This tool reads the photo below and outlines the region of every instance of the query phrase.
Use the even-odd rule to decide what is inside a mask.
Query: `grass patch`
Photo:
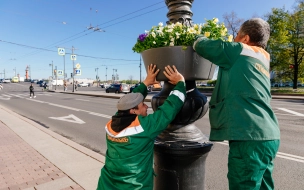
[[[278,93],[283,94],[303,94],[304,96],[304,90],[303,88],[299,88],[295,89],[295,90],[290,87],[275,87],[271,88],[271,93],[274,94]]]

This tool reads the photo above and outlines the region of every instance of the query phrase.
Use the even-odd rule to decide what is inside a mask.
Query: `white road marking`
[[[80,99],[76,99],[74,100],[85,101],[89,101],[91,100]]]
[[[50,103],[47,104],[58,107],[72,110],[76,111],[80,111],[80,109],[70,107],[62,105]],[[46,101],[46,103],[47,103],[47,102]]]
[[[75,123],[80,124],[84,124],[85,122],[74,115],[72,114],[70,114],[70,115],[62,117],[50,117],[48,118],[53,119],[63,121]]]
[[[281,158],[294,161],[304,163],[304,157],[299,156],[285,153],[279,152],[277,152],[277,156],[275,156]],[[229,145],[228,142],[229,141],[223,141],[225,142],[216,142],[216,143],[224,145],[228,145],[227,146]]]
[[[12,94],[9,94],[9,95],[20,98],[24,98],[24,97]]]
[[[111,116],[102,114],[93,112],[89,112],[89,114],[98,116],[111,119],[113,117]]]
[[[277,109],[293,114],[299,116],[304,116],[304,114],[299,113],[291,110],[289,110],[285,108],[277,108]]]
[[[10,98],[0,97],[0,100],[10,100]]]
[[[29,98],[25,98],[28,100],[40,103],[46,103],[43,101],[37,100]]]
[[[8,95],[3,94],[2,96],[11,97],[13,97]]]

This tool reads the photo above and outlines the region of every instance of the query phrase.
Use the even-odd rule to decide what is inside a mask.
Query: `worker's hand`
[[[159,69],[156,70],[156,65],[152,64],[151,63],[148,67],[147,76],[145,80],[142,82],[147,86],[159,83],[159,82],[156,81],[156,77],[159,72]]]
[[[181,81],[185,82],[184,77],[179,73],[174,65],[172,67],[168,65],[168,66],[165,67],[165,71],[163,72],[164,74],[169,80],[168,82],[174,85],[175,85],[180,81]]]

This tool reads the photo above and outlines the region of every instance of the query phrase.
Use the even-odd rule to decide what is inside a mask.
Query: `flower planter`
[[[205,80],[212,79],[216,66],[206,59],[200,56],[195,52],[191,46],[171,46],[167,47],[155,48],[146,50],[141,53],[144,63],[147,72],[149,64],[155,64],[160,71],[156,79],[158,81],[168,81],[168,80],[163,73],[165,66],[170,65],[175,65],[179,72],[184,76],[185,80]]]

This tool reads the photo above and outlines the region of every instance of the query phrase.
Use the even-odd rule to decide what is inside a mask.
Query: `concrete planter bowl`
[[[185,80],[189,81],[194,80],[205,80],[212,79],[216,66],[206,59],[200,56],[195,52],[191,46],[172,46],[168,47],[155,48],[146,50],[141,53],[144,63],[147,72],[148,64],[155,64],[160,71],[156,79],[158,81],[168,81],[168,80],[163,73],[165,66],[170,65],[175,65],[179,72],[184,76]]]

